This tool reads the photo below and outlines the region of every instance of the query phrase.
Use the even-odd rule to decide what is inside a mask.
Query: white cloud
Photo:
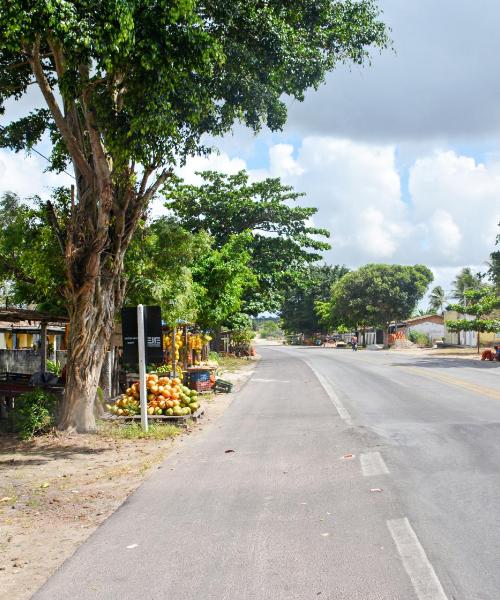
[[[461,241],[463,237],[460,229],[449,212],[442,209],[437,209],[433,214],[430,220],[430,226],[433,236],[434,247],[439,247],[443,255],[447,256],[452,260],[456,255]]]
[[[401,178],[396,165],[396,147],[364,144],[330,137],[309,136],[304,139],[294,158],[292,146],[282,145],[270,149],[270,171],[306,194],[304,202],[319,209],[314,223],[332,230],[333,248],[328,255],[328,261],[356,266],[369,262],[395,262],[407,264],[423,263],[435,269],[440,281],[450,277],[443,287],[449,287],[452,278],[463,265],[482,265],[493,248],[500,214],[500,163],[498,159],[487,164],[478,163],[472,158],[447,151],[436,151],[413,162],[409,171],[409,200],[403,201]]]
[[[37,194],[44,198],[50,196],[51,191],[55,186],[70,185],[75,181],[65,173],[59,174],[44,172],[47,166],[47,162],[36,155],[27,156],[23,153],[15,154],[6,150],[0,150],[0,194],[7,192],[13,192],[17,194],[21,197],[29,197]]]

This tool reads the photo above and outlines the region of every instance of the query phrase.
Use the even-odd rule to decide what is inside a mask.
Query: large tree
[[[476,273],[469,267],[463,267],[452,282],[453,290],[453,299],[457,300],[462,306],[465,306],[467,302],[467,297],[466,292],[469,290],[478,290],[483,286],[481,273]]]
[[[325,330],[325,324],[318,313],[318,305],[327,302],[330,297],[332,286],[348,272],[347,267],[337,265],[333,266],[327,265],[313,265],[308,269],[307,276],[294,287],[287,295],[280,310],[283,329],[290,333],[298,333],[311,334]]]
[[[66,389],[59,426],[84,431],[95,428],[93,407],[100,370],[113,327],[114,317],[124,298],[123,264],[125,252],[147,204],[170,175],[174,164],[189,154],[204,151],[200,136],[225,134],[237,119],[257,131],[264,123],[273,130],[281,128],[287,119],[283,94],[302,100],[307,89],[322,83],[325,73],[341,61],[365,62],[369,47],[386,45],[385,29],[374,1],[290,0],[235,0],[227,3],[217,0],[50,0],[12,0],[3,3],[0,13],[0,111],[4,113],[7,100],[22,98],[34,84],[41,93],[43,104],[1,130],[0,145],[17,150],[33,147],[48,130],[53,146],[50,167],[58,171],[72,162],[76,180],[76,196],[68,215],[52,213],[52,222],[64,260],[65,276],[64,290],[70,322]]]
[[[347,274],[333,286],[330,304],[330,311],[332,322],[360,328],[371,326],[381,327],[387,332],[388,325],[393,321],[399,321],[408,318],[424,295],[433,279],[432,271],[423,265],[408,266],[381,264],[369,264]]]
[[[431,291],[429,295],[429,309],[433,312],[440,314],[443,314],[444,308],[447,302],[447,298],[445,290],[440,286],[435,286]]]
[[[310,221],[318,209],[292,204],[304,195],[274,179],[270,178],[250,184],[248,174],[244,171],[231,175],[208,171],[199,173],[202,179],[201,185],[188,185],[179,180],[170,180],[165,190],[168,201],[166,205],[177,217],[182,226],[193,232],[206,231],[211,235],[218,247],[223,247],[232,236],[247,232],[252,233],[249,239],[250,265],[257,278],[256,285],[247,291],[244,303],[245,312],[254,316],[266,311],[277,311],[283,301],[300,283],[307,270],[307,266],[321,259],[321,252],[330,246],[321,239],[330,236],[327,230],[311,226]]]
[[[6,287],[5,302],[15,305],[35,304],[46,312],[63,315],[66,311],[66,304],[63,292],[65,281],[62,255],[49,221],[49,212],[46,204],[37,197],[24,200],[11,193],[5,193],[0,199],[0,279]],[[57,204],[61,212],[66,211],[68,207],[68,196],[62,188],[54,193],[53,202]]]

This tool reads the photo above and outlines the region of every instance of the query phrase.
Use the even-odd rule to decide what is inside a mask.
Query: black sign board
[[[146,364],[163,364],[162,333],[161,310],[159,306],[144,306],[145,351],[146,357]],[[127,366],[136,369],[139,361],[138,352],[137,307],[122,308],[123,363]]]

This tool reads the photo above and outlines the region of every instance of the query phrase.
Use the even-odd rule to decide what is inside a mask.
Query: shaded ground
[[[142,439],[117,439],[107,434],[42,436],[32,442],[20,443],[13,436],[3,435],[0,439],[0,583],[1,597],[11,600],[26,600],[62,563],[142,482],[148,475],[160,466],[166,455],[176,452],[187,436],[198,435],[213,423],[231,402],[234,395],[222,395],[212,399],[206,399],[206,418],[173,439],[160,440]],[[224,378],[235,382],[237,388],[243,384],[253,369],[254,363],[241,361],[238,372],[224,373]]]

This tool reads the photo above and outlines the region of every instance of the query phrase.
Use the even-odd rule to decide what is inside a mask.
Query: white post
[[[144,316],[143,305],[141,304],[137,306],[138,344],[139,367],[140,383],[140,395],[141,417],[141,423],[144,431],[148,430],[147,398],[146,381],[146,368],[145,345]]]

